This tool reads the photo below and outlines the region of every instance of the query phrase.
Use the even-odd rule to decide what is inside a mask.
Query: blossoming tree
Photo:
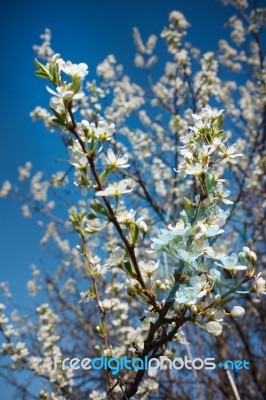
[[[37,306],[28,314],[16,307],[6,285],[2,284],[5,299],[15,307],[11,315],[5,314],[5,305],[1,304],[2,363],[9,371],[0,373],[17,388],[17,398],[37,398],[29,384],[33,379],[39,383],[39,399],[177,399],[208,399],[213,397],[231,399],[263,399],[266,393],[262,367],[263,322],[265,318],[262,297],[266,290],[262,267],[265,260],[265,226],[263,222],[265,206],[266,62],[262,36],[266,18],[266,9],[249,5],[246,0],[227,0],[235,9],[227,24],[231,30],[230,41],[220,39],[218,51],[203,53],[184,39],[190,24],[180,12],[174,10],[169,17],[169,25],[160,33],[170,54],[162,74],[157,81],[152,74],[156,60],[156,35],[151,35],[145,44],[137,28],[133,30],[136,47],[135,66],[143,69],[147,77],[147,88],[131,81],[111,54],[97,68],[98,81],[87,81],[88,68],[85,63],[76,64],[65,60],[51,49],[51,32],[47,29],[42,36],[43,44],[33,47],[37,54],[35,62],[37,76],[45,79],[51,98],[48,109],[38,106],[31,113],[33,120],[41,120],[50,131],[61,135],[69,160],[68,167],[47,179],[28,162],[19,169],[19,180],[29,186],[30,196],[19,196],[25,218],[41,214],[44,233],[40,245],[57,251],[57,269],[32,266],[32,278],[28,283],[29,294],[36,298]],[[177,357],[213,357],[219,361],[249,359],[250,371],[235,375],[229,369],[176,371],[166,366],[164,370],[124,369],[113,375],[112,369],[74,371],[68,366],[62,368],[54,363],[55,358],[77,357],[138,358],[139,362],[166,356],[171,360]],[[0,193],[1,197],[17,197],[18,187],[5,180]],[[57,211],[64,206],[65,218]]]

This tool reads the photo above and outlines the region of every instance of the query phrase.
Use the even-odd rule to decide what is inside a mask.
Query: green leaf
[[[230,303],[233,299],[234,301],[234,297],[232,295],[231,297],[227,297],[223,299],[219,302],[219,305],[224,305]]]
[[[185,210],[190,217],[192,217],[194,214],[194,207],[192,203],[188,198],[184,197],[184,206]]]
[[[45,73],[40,71],[36,71],[35,74],[37,76],[41,78],[46,79],[50,81],[50,77]]]
[[[51,69],[50,68],[51,77],[52,75],[52,80],[56,87],[60,85],[60,79],[58,66],[57,65]]]
[[[38,76],[43,77],[41,78],[47,77],[46,79],[52,80],[52,77],[48,70],[46,66],[45,66],[41,63],[35,58],[34,63],[37,69],[38,70],[34,73]],[[41,73],[43,75],[37,75],[37,73]]]
[[[100,178],[102,184],[104,184],[109,176],[111,172],[112,171],[108,168],[106,169],[101,173]]]
[[[93,211],[94,209],[94,211],[107,216],[109,217],[109,214],[105,207],[103,206],[99,200],[95,199],[95,203],[90,206]]]
[[[57,62],[57,61],[60,57],[60,55],[58,54],[52,57],[49,63],[49,72],[51,76],[52,80],[56,87],[60,85],[60,78],[61,80],[59,69]]]
[[[123,269],[126,273],[132,277],[136,277],[134,276],[136,275],[132,266],[130,262],[128,261],[126,262],[124,262],[123,265]]]
[[[138,238],[139,233],[139,229],[137,225],[135,224],[137,223],[131,223],[129,229],[130,227],[130,232],[132,243],[135,244]]]
[[[63,127],[63,128],[67,128],[66,118],[65,115],[63,115],[57,112],[54,108],[50,107],[51,111],[52,111],[56,118],[52,120],[54,121],[52,122],[54,122],[59,125]]]
[[[46,68],[41,62],[40,63],[36,57],[34,60],[34,65],[35,65],[37,69],[46,69]]]
[[[214,127],[215,127],[216,130],[220,131],[222,127],[223,123],[223,116],[222,114],[220,115],[219,116],[216,122]]]
[[[205,173],[204,181],[205,185],[206,191],[208,194],[212,191],[213,187],[215,181],[214,176],[212,173]]]
[[[95,214],[91,213],[87,215],[87,219],[90,220],[96,219],[97,217]]]
[[[72,81],[72,85],[71,85],[73,90],[75,94],[79,92],[81,87],[81,79],[77,76],[73,76]]]

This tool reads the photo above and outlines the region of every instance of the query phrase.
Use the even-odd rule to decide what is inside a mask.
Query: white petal
[[[46,85],[46,88],[48,92],[56,96],[58,96],[58,93],[56,92]]]

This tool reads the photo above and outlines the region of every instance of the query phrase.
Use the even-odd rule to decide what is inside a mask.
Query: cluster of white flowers
[[[248,0],[222,0],[222,1],[225,5],[230,4],[231,4],[235,7],[242,10],[246,9],[248,6]]]
[[[50,101],[50,106],[55,118],[50,119],[50,115],[41,109],[35,109],[32,113],[33,118],[38,119],[43,119],[50,128],[53,128],[53,123],[59,124],[60,128],[69,126],[71,122],[71,118],[68,112],[69,103],[78,101],[84,97],[84,93],[82,90],[82,82],[88,73],[88,67],[86,63],[74,64],[69,61],[64,61],[60,56],[60,54],[54,54],[45,65],[36,59],[35,58],[35,63],[37,70],[36,75],[49,80],[55,87],[55,91],[47,86],[47,91],[53,95]],[[62,74],[66,75],[70,80],[70,82],[64,81]]]
[[[0,313],[1,311],[0,318],[0,324],[1,326],[7,323],[8,321],[8,319],[4,313],[4,312],[6,308],[4,304],[0,303]]]
[[[213,95],[218,95],[220,91],[220,84],[221,86],[220,80],[218,77],[218,63],[213,52],[208,52],[202,55],[201,62],[201,71],[195,74],[194,81],[194,85],[195,89],[198,94],[198,107],[200,108],[207,104]]]
[[[21,181],[24,181],[28,179],[30,175],[32,167],[32,163],[28,161],[25,165],[24,167],[19,167],[18,169],[19,175],[18,179]]]
[[[139,53],[144,54],[151,55],[153,52],[154,48],[156,44],[157,38],[155,35],[150,35],[145,46],[144,44],[139,31],[137,27],[134,27],[133,30],[133,36],[135,43],[136,46]]]
[[[259,8],[251,10],[250,17],[249,31],[254,33],[257,34],[258,34],[261,28],[266,26],[266,7],[262,8]]]
[[[144,220],[144,217],[135,218],[136,212],[135,210],[131,209],[128,211],[122,211],[117,214],[117,218],[118,222],[128,227],[131,225],[129,224],[136,224],[139,229],[146,233],[148,231],[148,227]]]
[[[217,164],[225,159],[233,159],[242,155],[236,153],[235,145],[227,147],[225,143],[227,139],[221,140],[224,138],[224,134],[221,128],[223,119],[222,114],[223,110],[218,111],[207,107],[202,109],[201,114],[193,114],[194,124],[189,134],[180,138],[180,141],[184,144],[180,152],[184,159],[179,163],[177,171],[183,173],[185,177],[188,174],[200,177],[211,168],[213,164]]]
[[[45,31],[40,37],[43,41],[41,45],[39,46],[35,45],[33,46],[33,50],[35,51],[39,58],[43,59],[44,60],[48,60],[53,56],[54,52],[52,48],[51,47],[51,33],[50,29],[46,28]]]
[[[70,249],[69,241],[66,239],[61,239],[60,235],[59,235],[55,222],[51,222],[47,224],[43,237],[41,239],[40,244],[44,246],[45,245],[46,245],[51,238],[54,242],[61,251],[62,252],[68,254]]]
[[[181,44],[181,42],[183,38],[186,34],[186,30],[190,25],[182,13],[178,11],[172,11],[169,16],[170,26],[164,28],[161,35],[166,41],[167,42],[169,51],[175,56],[175,55]]]
[[[104,61],[97,66],[97,75],[103,79],[104,80],[110,80],[115,78],[116,76],[116,67],[115,69],[116,64],[116,60],[114,56],[113,55],[109,55]]]
[[[56,125],[53,120],[54,120],[54,116],[44,108],[39,106],[38,106],[34,108],[34,109],[30,114],[31,117],[33,121],[37,121],[39,120],[43,121],[43,122],[48,129],[52,132],[54,131]]]
[[[11,183],[7,180],[6,179],[3,183],[2,188],[0,190],[0,198],[3,198],[8,196],[12,188],[12,187]]]
[[[106,107],[106,115],[107,119],[113,120],[117,121],[117,124],[121,124],[125,118],[130,115],[135,111],[139,109],[141,105],[145,104],[144,97],[144,91],[139,85],[130,82],[129,76],[123,76],[121,80],[115,82],[113,90],[113,96],[112,101],[110,106]]]
[[[86,120],[82,120],[80,124],[78,125],[80,134],[82,139],[86,142],[86,141],[90,143],[93,141],[97,143],[99,141],[101,141],[110,140],[114,132],[115,128],[114,122],[109,124],[107,122],[103,120],[99,121],[97,127],[96,127],[94,123],[90,123]]]
[[[219,41],[220,53],[219,57],[219,61],[229,69],[233,71],[238,72],[242,70],[242,65],[238,58],[238,53],[237,49],[233,48],[226,40],[223,39]]]
[[[27,288],[30,295],[30,296],[35,297],[41,288],[39,284],[40,272],[33,263],[31,266],[32,275],[32,279],[30,279],[27,283]]]
[[[85,86],[87,90],[87,95],[82,98],[81,101],[81,106],[80,113],[84,119],[90,120],[94,120],[97,119],[98,121],[98,114],[101,112],[102,108],[101,99],[105,98],[109,93],[111,91],[107,88],[97,86],[97,84],[95,80],[94,80],[90,82],[86,82]]]
[[[35,371],[37,375],[47,376],[49,380],[54,386],[56,389],[66,387],[66,386],[71,387],[73,384],[73,372],[68,366],[64,369],[60,368],[54,368],[54,358],[62,356],[60,348],[55,344],[59,339],[59,337],[56,330],[59,319],[57,315],[53,313],[48,304],[43,304],[36,309],[39,315],[39,320],[40,326],[37,337],[41,347],[42,356],[31,356],[28,358],[28,362],[31,369]]]
[[[157,57],[154,55],[152,55],[155,47],[156,46],[157,38],[155,35],[150,35],[145,46],[144,44],[139,31],[138,28],[134,27],[133,30],[133,36],[137,50],[138,51],[135,56],[135,66],[138,67],[152,68],[157,61]]]
[[[234,16],[229,19],[229,23],[230,25],[233,29],[231,33],[231,38],[237,45],[241,45],[245,40],[245,29],[242,20],[241,20],[235,16]]]
[[[182,283],[176,286],[174,297],[176,303],[189,307],[192,314],[197,313],[206,303],[208,296],[214,299],[212,292],[217,293],[221,288],[221,273],[216,269],[209,269],[214,260],[216,265],[229,271],[233,276],[238,271],[244,271],[248,275],[253,276],[256,259],[256,254],[245,246],[239,255],[234,253],[229,256],[219,252],[211,246],[210,240],[224,232],[221,228],[225,223],[228,215],[217,203],[221,202],[227,204],[233,204],[228,198],[230,192],[224,188],[223,179],[219,179],[215,170],[216,165],[223,160],[237,157],[235,145],[226,147],[222,125],[222,111],[206,107],[198,114],[193,114],[194,124],[188,134],[179,139],[185,145],[180,148],[180,153],[182,157],[177,170],[185,175],[194,175],[199,182],[202,194],[196,196],[194,202],[184,198],[185,208],[180,214],[180,218],[174,226],[168,225],[167,229],[162,229],[158,237],[152,239],[152,250],[168,254],[175,262],[175,270],[184,275]],[[199,326],[215,336],[222,333],[222,318],[218,320],[216,315],[226,314],[216,299],[215,313],[212,308],[205,314],[205,318],[199,320]],[[235,308],[231,314],[232,318],[243,315],[241,308]],[[169,296],[168,301],[173,301],[173,295]],[[207,262],[212,259],[212,263]],[[156,285],[160,288],[160,284]]]
[[[40,171],[35,173],[31,180],[31,193],[33,197],[36,201],[39,201],[46,202],[48,198],[48,194],[47,192],[49,187],[49,183],[47,180],[43,180],[42,182],[43,173]]]
[[[18,342],[15,347],[15,354],[11,356],[11,358],[15,363],[20,361],[24,359],[29,353],[28,349],[26,347],[25,343],[21,342]]]
[[[99,152],[101,151],[105,142],[111,139],[115,127],[113,123],[108,125],[105,121],[99,121],[97,127],[94,123],[90,123],[86,120],[82,120],[78,125],[78,130],[80,137],[83,142],[85,147],[87,150],[87,154]],[[75,139],[69,147],[71,163],[75,168],[75,185],[82,187],[82,194],[86,195],[88,188],[91,184],[89,169],[89,164],[87,156],[81,147],[78,139]],[[118,168],[125,168],[130,165],[126,164],[128,156],[126,155],[120,158],[115,156],[112,150],[110,148],[108,151],[106,160],[111,170]]]

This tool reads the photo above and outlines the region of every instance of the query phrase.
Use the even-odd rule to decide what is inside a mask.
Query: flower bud
[[[255,253],[256,252],[250,251],[249,255],[251,260],[256,261],[257,259],[257,257]]]
[[[207,323],[206,324],[206,328],[207,332],[215,336],[219,336],[222,332],[223,327],[222,326],[219,322],[215,321],[211,321]]]
[[[192,315],[196,315],[198,312],[197,306],[194,304],[193,304],[190,309]]]
[[[130,296],[134,296],[136,294],[135,291],[134,287],[132,285],[128,285],[130,286],[127,286],[127,294]]]
[[[230,313],[231,317],[236,318],[238,318],[244,316],[245,312],[245,309],[243,307],[239,306],[234,306]]]
[[[159,289],[160,288],[162,283],[161,280],[156,280],[155,285],[156,283],[156,288]]]

